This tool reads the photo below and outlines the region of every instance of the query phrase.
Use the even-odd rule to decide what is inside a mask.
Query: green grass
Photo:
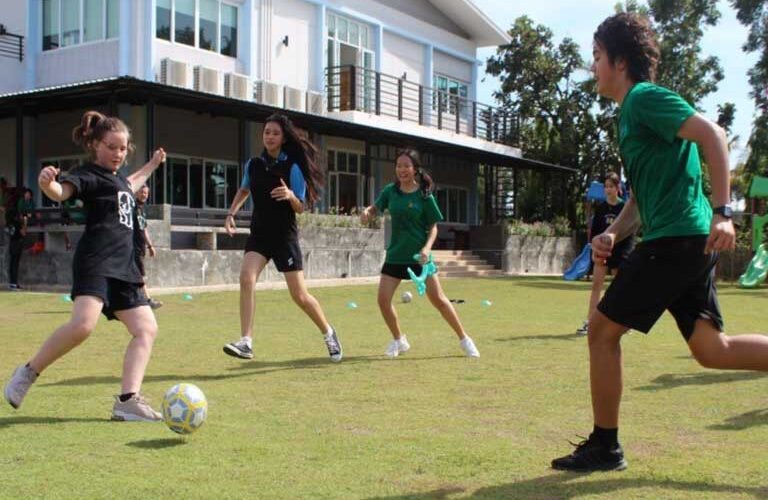
[[[390,338],[376,306],[374,286],[313,289],[344,343],[345,359],[339,366],[329,363],[320,335],[292,303],[286,290],[257,292],[256,360],[245,363],[223,355],[221,345],[238,337],[237,293],[195,294],[192,301],[169,295],[158,313],[160,332],[142,391],[159,406],[162,393],[177,381],[199,384],[209,399],[209,419],[199,432],[184,440],[160,425],[109,422],[113,394],[118,391],[121,360],[127,336],[122,324],[102,319],[89,341],[48,369],[31,391],[20,411],[0,405],[0,498],[536,498],[768,498],[768,399],[764,374],[702,370],[691,358],[670,316],[665,315],[648,337],[633,333],[623,341],[626,368],[621,437],[631,467],[625,472],[582,475],[553,472],[548,461],[571,450],[567,440],[591,431],[586,339],[572,334],[585,315],[589,284],[538,278],[493,280],[445,280],[447,295],[467,301],[456,307],[483,356],[477,361],[462,357],[456,339],[424,297],[397,308],[413,349],[400,359],[388,360],[382,354]],[[1,293],[0,376],[4,382],[15,365],[29,358],[51,330],[68,319],[71,305],[52,294]],[[768,324],[767,289],[746,291],[722,285],[720,296],[729,333],[765,331]]]

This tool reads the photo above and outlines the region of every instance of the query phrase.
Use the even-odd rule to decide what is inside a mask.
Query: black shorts
[[[420,275],[422,271],[422,266],[416,263],[412,264],[404,264],[384,263],[380,273],[397,279],[406,280],[411,279],[406,269],[410,268],[416,275]]]
[[[696,319],[710,319],[719,330],[723,331],[723,321],[717,298],[715,280],[715,268],[718,258],[717,253],[704,254],[707,236],[688,236],[684,237],[667,237],[640,243],[629,256],[596,308],[611,320],[632,329],[647,333],[666,309],[675,319],[682,335],[688,341],[694,330]]]
[[[263,237],[256,238],[251,234],[246,243],[245,252],[256,252],[265,257],[267,261],[273,260],[279,272],[284,272],[301,271],[303,267],[302,252],[298,240],[293,238],[288,240],[271,242],[265,241]]]
[[[146,276],[144,261],[145,255],[136,253],[138,254],[135,254],[135,262],[141,276],[144,277]]]
[[[143,283],[132,283],[113,278],[100,276],[90,276],[75,279],[71,291],[71,296],[73,300],[78,296],[91,296],[99,298],[103,301],[102,313],[110,320],[116,319],[115,312],[150,305],[143,289]]]

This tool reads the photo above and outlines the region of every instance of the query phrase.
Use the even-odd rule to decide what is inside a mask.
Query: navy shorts
[[[273,260],[279,272],[286,273],[284,272],[301,271],[303,268],[303,264],[301,248],[297,239],[290,239],[282,241],[272,242],[265,241],[263,238],[257,238],[251,235],[246,242],[245,252],[256,252],[265,257],[267,261]]]
[[[132,283],[113,278],[101,276],[90,276],[75,279],[71,291],[71,296],[73,300],[78,296],[91,296],[99,298],[103,301],[102,313],[110,320],[117,319],[114,313],[118,311],[133,309],[142,306],[150,305],[144,292],[142,283]]]
[[[597,307],[609,319],[628,328],[647,333],[666,309],[675,319],[682,335],[688,342],[694,330],[697,319],[710,319],[719,330],[723,332],[723,321],[717,297],[715,281],[715,268],[718,258],[718,253],[704,254],[707,236],[688,236],[684,237],[667,237],[640,243],[629,256],[614,279]]]
[[[412,264],[401,264],[385,263],[381,270],[381,274],[403,280],[411,279],[406,269],[410,268],[417,276],[421,274],[422,270],[422,266],[416,263]]]

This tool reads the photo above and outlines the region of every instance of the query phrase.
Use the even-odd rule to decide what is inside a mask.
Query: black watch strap
[[[719,215],[725,218],[730,219],[734,216],[733,215],[731,207],[724,205],[725,206],[720,206],[713,209],[713,214],[718,215]]]

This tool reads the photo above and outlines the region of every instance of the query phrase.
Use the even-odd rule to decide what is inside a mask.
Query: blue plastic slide
[[[589,271],[591,262],[591,244],[587,243],[581,252],[568,269],[563,273],[563,278],[570,281],[577,280],[585,275]]]

